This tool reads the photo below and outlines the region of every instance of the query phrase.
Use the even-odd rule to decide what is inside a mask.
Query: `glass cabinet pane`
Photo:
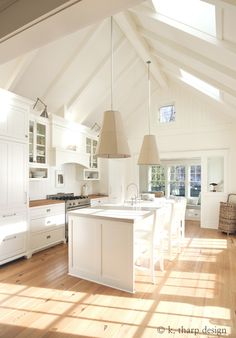
[[[32,163],[37,163],[46,164],[46,125],[41,123],[38,123],[34,121],[30,121],[29,124],[29,162]]]
[[[29,162],[33,162],[34,160],[34,123],[35,122],[31,121],[29,123]]]

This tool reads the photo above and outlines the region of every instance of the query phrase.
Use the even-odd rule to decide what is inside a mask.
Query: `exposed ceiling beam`
[[[219,107],[219,104],[222,108],[224,113],[225,113],[231,117],[236,118],[236,113],[235,106],[232,105],[229,101],[225,101],[223,96],[221,100],[216,100],[213,98],[186,83],[181,77],[179,73],[178,69],[175,64],[172,63],[171,60],[164,60],[163,58],[163,65],[165,61],[164,71],[173,79],[177,80],[181,85],[187,88],[193,92],[193,93],[197,94],[206,101]],[[174,72],[174,66],[176,70]]]
[[[150,69],[150,71],[161,88],[162,87],[166,87],[167,85],[167,80],[164,73],[160,70],[160,68],[155,60],[151,60],[151,54],[148,45],[145,41],[145,40],[141,38],[137,30],[137,28],[128,12],[122,12],[115,16],[115,19],[117,23],[118,24],[125,35],[135,49],[137,53],[140,57],[145,63],[149,60],[153,61],[152,62],[152,65]]]
[[[0,64],[6,62],[30,51],[36,49],[61,37],[72,33],[92,24],[100,21],[107,17],[138,4],[142,2],[142,0],[118,0],[114,1],[106,0],[101,0],[97,1],[91,0],[83,0],[75,3],[71,0],[74,4],[56,13],[53,11],[42,16],[15,31],[9,36],[3,38],[0,42]],[[16,10],[14,15],[20,15]]]
[[[236,71],[236,45],[230,42],[218,39],[210,36],[199,31],[195,29],[190,29],[187,25],[180,24],[175,21],[170,19],[166,20],[162,19],[164,17],[154,12],[143,6],[137,6],[139,7],[130,9],[130,11],[136,14],[141,21],[143,25],[147,25],[147,27],[151,27],[152,32],[160,35],[165,38],[174,42],[178,41],[178,44],[190,49],[194,52],[199,54],[206,55],[206,50],[208,58],[222,65],[227,64],[228,68],[230,68]],[[186,29],[184,30],[180,29],[180,26],[184,26]],[[196,34],[190,34],[190,30],[191,31]]]
[[[208,78],[208,82],[213,85],[218,87],[220,89],[236,95],[236,91],[232,90],[236,87],[236,72],[226,68],[198,54],[194,53],[190,50],[168,40],[162,38],[155,34],[148,32],[144,30],[140,30],[141,34],[149,40],[154,42],[153,46],[156,50],[155,54],[157,58],[160,53],[166,57],[167,59],[171,58],[176,65],[180,67],[181,66],[187,67],[192,70],[193,75],[199,76],[200,73],[202,78]]]
[[[47,97],[49,97],[54,88],[63,77],[63,76],[76,59],[81,52],[90,44],[93,42],[97,35],[104,26],[105,25],[105,21],[104,21],[99,25],[91,26],[82,41],[77,47],[73,54],[62,66],[61,68],[55,76],[50,82],[47,88],[46,87],[42,96],[42,99],[46,101]]]
[[[17,84],[20,80],[25,71],[28,67],[36,55],[37,54],[37,50],[35,50],[20,57],[14,70],[3,89],[5,89],[10,91],[14,91],[14,89]]]
[[[108,93],[107,95],[108,91],[110,94],[110,87],[107,87],[106,90],[103,91],[103,95],[100,95],[99,101],[96,101],[96,106],[94,109],[90,109],[86,117],[86,120],[89,116],[94,115],[94,120],[95,122],[100,120],[102,118],[102,114],[101,113],[104,108],[104,101],[106,100]],[[113,86],[114,90],[114,92],[116,92],[116,88],[118,84],[118,82],[124,82],[126,76],[128,76],[129,72],[135,67],[140,60],[135,56],[135,57],[131,59],[123,70],[114,80],[114,82],[115,86]],[[100,119],[97,118],[97,114],[98,110],[101,117]],[[127,92],[127,95],[130,99],[130,92],[131,91]],[[82,123],[85,122],[85,118],[84,120],[80,122]],[[122,102],[119,102],[119,107],[121,103]],[[126,98],[123,98],[123,102],[125,99]]]
[[[107,67],[107,66],[110,62],[110,50],[99,63],[96,67],[93,72],[91,72],[85,82],[80,88],[73,96],[73,97],[69,102],[67,105],[67,109],[70,113],[77,109],[76,108],[76,107],[81,100],[83,96],[89,88],[91,84],[93,79],[105,68]],[[86,111],[80,112],[77,121],[81,123],[86,119],[90,112]],[[125,38],[122,38],[113,48],[113,52],[114,54],[122,47],[125,42]]]
[[[152,53],[158,57],[162,58],[163,62],[163,65],[165,65],[165,62],[169,62],[174,65],[179,69],[183,69],[184,71],[188,72],[192,75],[220,90],[221,91],[225,92],[233,96],[236,96],[236,91],[233,89],[226,86],[221,82],[215,80],[209,77],[207,74],[203,73],[201,69],[197,70],[192,67],[191,62],[186,62],[185,58],[183,56],[182,58],[182,62],[179,58],[178,61],[174,56],[169,56],[159,51],[157,53],[156,51]]]

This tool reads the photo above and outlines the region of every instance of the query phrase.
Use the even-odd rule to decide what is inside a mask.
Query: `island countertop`
[[[150,210],[126,209],[119,208],[121,209],[101,207],[97,208],[94,207],[75,210],[68,213],[68,215],[75,216],[91,218],[116,220],[117,221],[133,223],[136,221],[139,221],[148,217],[152,215],[154,211]]]

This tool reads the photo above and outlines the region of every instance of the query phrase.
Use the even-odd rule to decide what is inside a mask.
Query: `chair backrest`
[[[179,230],[181,223],[183,215],[184,205],[180,200],[178,202],[176,199],[175,203],[172,204],[172,208],[171,217],[170,221],[168,225],[168,231],[173,234],[174,233],[175,233]]]
[[[154,218],[153,237],[154,241],[157,241],[160,236],[162,236],[163,231],[166,226],[170,221],[172,212],[172,205],[170,204],[166,204],[160,208],[156,209]]]

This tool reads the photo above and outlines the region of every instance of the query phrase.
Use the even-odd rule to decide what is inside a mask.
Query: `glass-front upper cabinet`
[[[90,155],[89,164],[90,168],[95,169],[99,168],[98,167],[98,164],[97,157],[95,156],[97,144],[97,140],[92,139],[87,137],[86,140],[86,152]]]
[[[29,125],[29,162],[32,163],[42,164],[46,164],[46,125],[40,122],[30,120]]]

